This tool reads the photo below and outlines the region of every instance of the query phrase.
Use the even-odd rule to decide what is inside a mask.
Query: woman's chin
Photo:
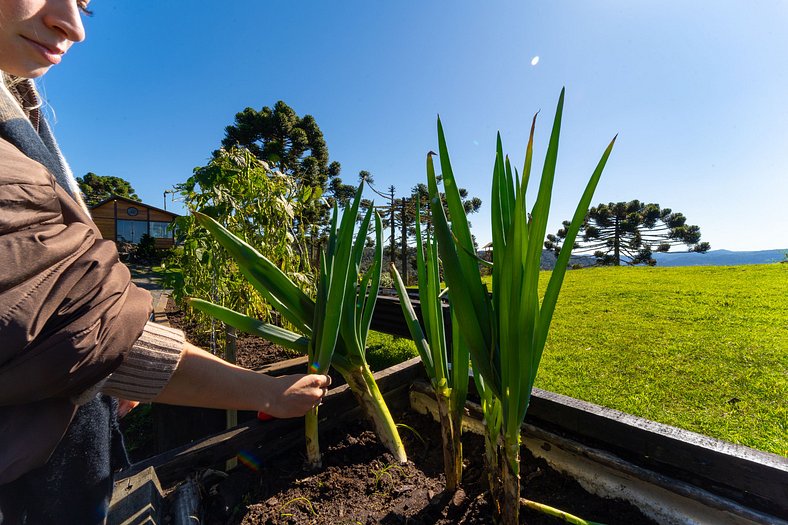
[[[25,67],[14,67],[0,68],[5,72],[16,77],[30,79],[35,79],[40,77],[47,73],[52,66],[50,65],[32,65]]]

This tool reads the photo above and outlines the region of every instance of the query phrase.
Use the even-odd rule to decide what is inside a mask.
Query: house
[[[174,243],[174,235],[170,225],[180,215],[123,197],[113,196],[91,207],[91,213],[94,221],[105,239],[113,239],[119,242],[139,243],[142,235],[147,233],[154,238],[156,247],[163,249],[172,247]]]

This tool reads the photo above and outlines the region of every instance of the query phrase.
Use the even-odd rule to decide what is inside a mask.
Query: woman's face
[[[81,19],[81,10],[86,8],[88,2],[84,0],[0,0],[0,70],[13,75],[26,78],[36,78],[47,72],[50,67],[59,63],[63,56],[73,43],[84,40],[85,34]]]

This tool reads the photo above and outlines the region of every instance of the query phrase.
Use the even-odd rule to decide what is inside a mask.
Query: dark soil
[[[241,333],[237,335],[236,349],[236,364],[245,368],[258,369],[265,365],[301,356],[296,352],[282,347],[258,337]],[[192,323],[187,322],[182,311],[175,306],[171,298],[168,303],[167,312],[168,321],[172,326],[183,330],[188,341],[195,345],[207,350],[211,350],[211,340],[210,335],[201,331]]]
[[[306,472],[303,468],[303,453],[298,449],[279,457],[254,459],[262,464],[257,470],[239,466],[227,479],[207,488],[207,524],[406,524],[490,524],[492,509],[485,490],[486,480],[482,465],[484,451],[482,438],[472,434],[463,435],[465,466],[462,489],[454,494],[445,494],[439,426],[428,417],[406,412],[396,419],[414,429],[401,428],[401,435],[409,455],[409,463],[398,465],[363,423],[355,423],[321,437],[324,468],[318,472]],[[523,449],[523,497],[550,505],[586,519],[614,525],[652,524],[633,505],[617,500],[605,500],[588,493],[574,480],[558,473]],[[532,525],[557,525],[565,522],[523,508],[520,522]]]

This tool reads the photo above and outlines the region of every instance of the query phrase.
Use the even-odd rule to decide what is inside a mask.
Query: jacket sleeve
[[[26,404],[50,398],[74,398],[110,374],[116,368],[142,332],[151,312],[150,293],[131,285],[129,271],[118,259],[113,241],[103,240],[88,215],[61,189],[43,166],[29,159],[7,142],[0,140],[0,386],[0,406]]]

